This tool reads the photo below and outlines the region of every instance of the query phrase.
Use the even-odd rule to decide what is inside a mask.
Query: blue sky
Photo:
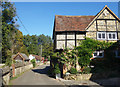
[[[96,15],[106,4],[118,17],[118,2],[15,2],[15,5],[18,16],[19,16],[26,28],[28,30],[30,35],[38,35],[43,34],[48,35],[52,37],[54,21],[55,15],[79,15],[77,16],[82,15]],[[25,35],[27,35],[28,34],[23,27],[20,22],[21,21],[16,22],[20,25],[19,30]]]

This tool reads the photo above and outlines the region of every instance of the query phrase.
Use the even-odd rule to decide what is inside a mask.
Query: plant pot
[[[61,74],[59,73],[57,74],[56,75],[56,79],[57,79],[61,78]]]

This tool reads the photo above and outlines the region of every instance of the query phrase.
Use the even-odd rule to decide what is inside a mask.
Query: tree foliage
[[[2,61],[5,62],[6,62],[6,59],[9,60],[8,58],[11,58],[11,53],[12,55],[11,50],[11,41],[10,43],[11,39],[12,33],[10,32],[15,31],[15,25],[14,27],[15,21],[14,23],[14,18],[16,15],[16,11],[14,5],[9,2],[2,2]]]
[[[33,68],[37,67],[36,66],[36,60],[34,59],[32,59],[31,62],[33,64]]]
[[[87,40],[82,40],[80,43],[80,45],[71,50],[67,49],[65,49],[61,52],[57,52],[52,55],[52,58],[54,58],[58,59],[58,61],[66,65],[70,65],[68,64],[72,65],[73,69],[74,67],[75,69],[76,61],[78,58],[78,62],[81,67],[81,73],[86,73],[90,72],[91,69],[88,67],[90,65],[91,59],[89,59],[93,57],[92,53],[95,51],[100,50],[104,50],[109,48],[113,43],[111,42],[100,41],[88,38],[85,39]]]
[[[2,36],[0,39],[2,39],[2,61],[3,63],[8,62],[6,63],[7,65],[11,64],[11,56],[14,54],[19,53],[17,52],[24,53],[27,55],[32,54],[40,55],[41,53],[41,44],[42,46],[42,56],[46,57],[50,56],[53,52],[53,44],[50,36],[40,35],[39,36],[35,35],[29,36],[31,35],[25,35],[23,36],[22,32],[18,30],[19,26],[18,28],[19,25],[16,24],[17,19],[16,18],[16,8],[15,8],[13,3],[9,2],[1,2],[2,10],[2,14],[0,14],[0,16],[2,19],[2,32],[1,31],[0,33],[2,33]]]
[[[83,71],[88,70],[89,70],[88,67],[89,66],[91,61],[91,60],[89,59],[93,57],[92,53],[95,51],[100,50],[104,50],[110,47],[113,43],[111,42],[100,41],[88,38],[86,38],[86,40],[81,41],[79,46],[74,49],[77,50],[76,53],[79,58],[78,63],[79,61],[79,64],[81,67],[82,72],[87,73]]]
[[[5,61],[7,65],[11,64],[11,58],[12,54],[16,54],[17,52],[21,52],[27,54],[28,56],[28,53],[25,46],[24,47],[23,40],[23,36],[22,32],[19,31],[17,26],[18,26],[16,23],[17,19],[15,18],[16,14],[16,8],[15,8],[13,3],[7,2],[2,2],[2,16],[1,14],[2,18],[2,62],[5,63]]]
[[[46,36],[43,34],[38,36],[36,35],[31,35],[33,36],[28,35],[24,35],[23,44],[24,42],[24,44],[27,48],[28,53],[31,54],[40,55],[41,57],[41,48],[42,50],[42,56],[46,57],[50,56],[53,52],[53,44],[52,40],[50,36]]]

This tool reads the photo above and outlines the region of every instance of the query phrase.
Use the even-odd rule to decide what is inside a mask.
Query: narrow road
[[[60,85],[61,87],[65,87],[61,85],[65,85],[64,84],[53,78],[51,78],[46,74],[48,69],[49,69],[49,65],[42,65],[36,68],[37,69],[30,70],[26,72],[22,75],[16,79],[11,82],[13,86],[14,85]]]

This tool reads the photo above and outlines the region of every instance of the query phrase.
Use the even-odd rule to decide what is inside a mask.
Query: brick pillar
[[[16,65],[12,64],[12,77],[15,77],[15,66]]]

